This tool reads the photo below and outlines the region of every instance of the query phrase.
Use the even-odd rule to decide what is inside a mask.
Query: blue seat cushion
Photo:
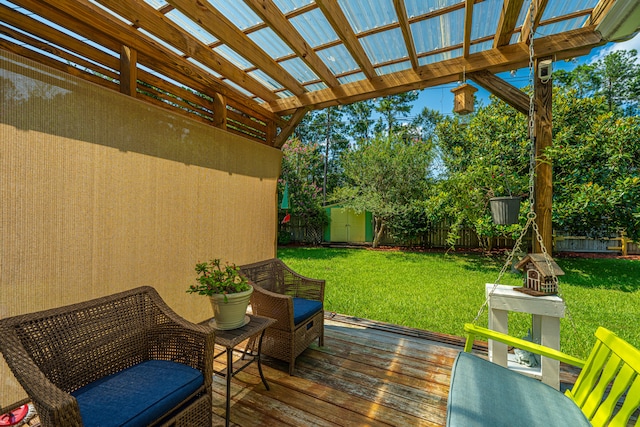
[[[323,308],[322,302],[320,301],[294,297],[293,300],[294,324],[297,325],[302,322],[309,318],[315,314]]]
[[[203,376],[200,371],[184,364],[160,360],[149,360],[141,363],[87,385],[71,393],[77,399],[84,426],[98,426],[102,427],[117,426],[142,426],[147,425],[167,413],[203,385]]]
[[[577,406],[562,393],[543,383],[468,353],[461,352],[455,360],[452,371],[451,384],[447,408],[447,426],[476,427],[480,426],[495,427],[505,426],[552,427],[575,427],[591,425]]]

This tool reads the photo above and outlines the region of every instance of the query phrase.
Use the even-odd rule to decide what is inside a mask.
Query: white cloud
[[[601,48],[598,52],[593,55],[590,62],[594,62],[602,58],[608,54],[615,51],[624,50],[630,50],[635,49],[640,53],[640,32],[635,37],[627,41],[615,43],[609,43]],[[637,61],[640,62],[640,57],[638,57]]]

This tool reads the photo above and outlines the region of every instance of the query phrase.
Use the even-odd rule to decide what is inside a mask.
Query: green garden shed
[[[338,205],[331,205],[326,207],[327,214],[330,220],[329,225],[325,228],[324,239],[326,242],[345,243],[371,243],[373,240],[373,229],[372,216],[371,212],[356,212],[355,210]]]

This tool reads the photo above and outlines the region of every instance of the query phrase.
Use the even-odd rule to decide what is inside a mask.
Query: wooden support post
[[[120,92],[127,95],[135,97],[137,88],[137,50],[131,48],[123,45],[121,48],[120,63]]]
[[[227,129],[227,117],[226,98],[222,94],[216,93],[212,96],[213,100],[213,113],[214,117],[213,122],[213,126],[225,130]]]
[[[542,238],[542,242],[547,250],[551,255],[552,249],[552,163],[544,154],[545,149],[552,145],[552,80],[548,79],[545,84],[540,80],[538,71],[540,62],[546,59],[553,59],[549,58],[538,58],[535,62],[535,79],[534,88],[535,104],[534,121],[536,145],[535,151],[536,159],[535,194],[535,202],[536,222]],[[542,252],[539,241],[534,239],[533,251],[537,253]]]

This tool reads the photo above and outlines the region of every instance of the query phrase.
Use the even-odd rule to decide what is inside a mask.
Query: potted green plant
[[[202,295],[209,297],[214,313],[212,324],[216,329],[227,330],[243,327],[247,322],[246,310],[253,290],[246,277],[240,274],[239,268],[234,264],[222,264],[220,259],[214,259],[209,262],[196,263],[195,270],[197,274],[196,283],[189,286],[187,292]]]

